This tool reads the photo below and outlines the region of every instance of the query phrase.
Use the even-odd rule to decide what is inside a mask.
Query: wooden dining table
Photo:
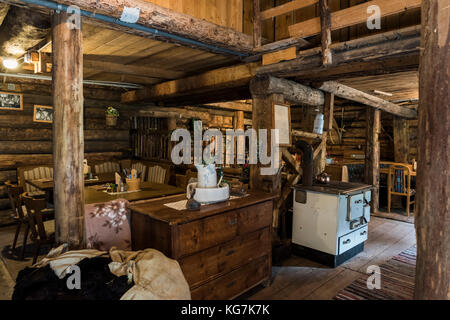
[[[115,182],[115,173],[106,173],[104,174],[97,174],[98,179],[85,180],[85,204],[103,203],[119,199],[125,199],[131,202],[146,200],[167,196],[185,193],[184,189],[164,184],[160,184],[148,182],[142,183],[140,191],[134,192],[114,193],[114,194],[106,192],[106,184]],[[38,180],[26,180],[26,182],[38,189],[44,191],[49,202],[51,202],[54,185],[53,179],[40,179]]]
[[[102,184],[111,183],[115,182],[115,173],[99,173],[101,174],[96,174],[94,179],[85,179],[85,186],[102,185]],[[40,190],[47,192],[49,192],[53,191],[54,187],[54,183],[53,179],[49,178],[43,178],[45,179],[31,180],[25,180],[25,182]]]
[[[106,192],[106,190],[102,190],[97,187],[85,187],[85,204],[89,204],[109,202],[114,200],[123,199],[133,202],[152,199],[174,195],[185,193],[184,189],[169,185],[147,182],[141,184],[140,191],[133,192],[115,193],[114,194]]]

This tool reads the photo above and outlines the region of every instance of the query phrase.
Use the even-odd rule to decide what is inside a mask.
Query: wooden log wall
[[[42,85],[14,84],[14,91],[23,93],[23,111],[0,110],[0,217],[9,214],[10,205],[4,182],[8,180],[17,181],[16,167],[52,163],[52,123],[33,122],[34,105],[52,105],[51,87]],[[129,153],[129,118],[134,112],[132,107],[128,106],[122,107],[118,102],[120,98],[120,91],[115,91],[103,89],[97,90],[87,88],[85,92],[84,121],[85,150],[88,161],[97,161],[123,157]],[[120,115],[116,127],[107,127],[105,121],[105,108],[110,105],[118,108]],[[0,91],[8,91],[8,83],[1,83]]]
[[[392,15],[381,19],[381,30],[369,30],[365,23],[337,30],[332,32],[332,36],[333,42],[342,42],[380,32],[386,32],[391,30],[420,24],[420,8],[411,10],[404,13]],[[264,21],[262,25],[262,34],[263,38],[270,42],[276,41],[289,38],[288,26],[311,19],[315,17],[319,17],[320,10],[318,1],[316,4]],[[331,12],[333,12],[366,2],[366,0],[329,0],[329,7]],[[244,24],[243,31],[248,34],[252,34],[253,23],[248,16],[252,18],[252,0],[244,0]],[[289,2],[292,0],[261,0],[260,10],[263,11]],[[308,40],[316,45],[320,45],[321,40],[319,35]]]
[[[174,145],[170,143],[171,133],[174,128],[185,129],[189,130],[193,135],[193,120],[201,120],[203,125],[204,130],[211,129],[220,129],[225,138],[227,129],[240,128],[245,128],[245,125],[251,123],[251,112],[232,111],[234,103],[229,101],[228,106],[230,110],[219,109],[208,105],[176,107],[172,108],[150,107],[146,107],[139,111],[137,115],[131,118],[131,140],[132,155],[137,158],[156,161],[171,162],[171,146]],[[225,160],[226,140],[224,138],[223,143],[224,160]]]
[[[334,114],[333,129],[327,141],[327,151],[328,155],[346,163],[359,163],[364,162],[366,141],[366,106],[344,105],[335,105],[334,110]],[[381,161],[395,161],[394,144],[393,116],[382,111],[381,116],[380,151],[381,155]],[[304,131],[312,132],[314,123],[315,113],[314,108],[291,107],[292,129]],[[408,132],[409,146],[407,157],[409,162],[417,158],[417,131],[418,119],[405,120],[408,124],[409,128]]]
[[[168,118],[144,117],[132,117],[131,122],[131,147],[133,156],[140,159],[151,160],[170,160],[170,133],[168,129]]]

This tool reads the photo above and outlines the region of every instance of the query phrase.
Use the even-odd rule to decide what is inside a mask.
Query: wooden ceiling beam
[[[319,90],[302,85],[293,81],[269,76],[265,76],[261,77],[258,77],[252,80],[250,84],[250,90],[253,96],[264,96],[272,94],[279,94],[283,95],[284,99],[292,104],[318,107],[324,105],[325,100],[323,92]]]
[[[372,95],[370,95],[364,92],[344,85],[333,81],[327,81],[317,86],[317,89],[330,93],[342,98],[353,101],[358,102],[363,104],[401,117],[408,118],[417,118],[417,110],[408,108],[400,106],[388,101]]]
[[[103,61],[110,57],[102,55],[84,55],[83,63],[84,67],[84,79],[96,79],[104,74],[116,74],[124,78],[120,80],[109,79],[109,81],[115,81],[136,83],[143,84],[154,84],[160,82],[160,79],[170,80],[185,77],[186,73],[179,71],[171,70],[150,66],[134,64],[123,64],[107,61]],[[42,70],[39,74],[45,74],[51,72],[51,54],[47,53],[41,53]],[[32,65],[26,65],[24,64],[21,69],[33,71],[35,67]],[[49,70],[43,65],[50,61]],[[125,78],[135,79],[137,80],[125,80]]]
[[[331,15],[331,27],[333,31],[346,27],[366,22],[368,18],[367,10],[369,6],[377,5],[380,9],[381,17],[387,16],[403,12],[409,9],[418,8],[421,6],[422,0],[404,0],[400,1],[384,0],[375,0],[367,2],[334,12]],[[320,16],[312,19],[289,26],[289,33],[291,37],[307,37],[319,34],[321,31],[321,27]]]
[[[156,78],[163,79],[176,79],[185,76],[185,72],[175,71],[153,67],[145,66],[129,65],[125,65],[117,63],[108,62],[87,58],[85,55],[84,62],[84,67],[88,69],[92,69],[96,71],[112,73],[131,75],[136,75],[146,77]]]
[[[329,66],[325,68],[318,68],[312,72],[311,69],[297,72],[295,79],[298,81],[320,81],[335,80],[358,77],[362,77],[395,73],[409,71],[415,71],[418,69],[420,57],[418,52],[414,54],[406,56],[389,58],[379,61],[367,61],[343,63],[342,64]]]
[[[45,39],[50,31],[50,23],[47,16],[37,13],[31,12],[25,8],[11,7],[7,13],[6,17],[0,27],[0,56],[5,57],[12,57],[17,58],[24,55],[29,48],[33,47],[44,39]]]
[[[90,76],[88,80],[99,81],[105,81],[120,82],[138,84],[143,86],[147,86],[154,85],[161,82],[161,79],[136,75],[121,74],[115,73],[110,73],[107,72],[103,73],[99,73],[94,76]],[[85,68],[85,72],[92,71]]]
[[[149,88],[126,92],[122,96],[122,103],[147,102],[160,102],[177,100],[184,97],[198,95],[198,100],[202,100],[201,95],[208,92],[214,92],[226,89],[230,89],[248,86],[249,82],[255,76],[255,69],[260,65],[257,63],[245,64],[213,70],[197,75],[185,78],[162,83]],[[213,100],[208,102],[220,102],[225,100]]]
[[[136,23],[145,27],[159,30],[179,37],[178,39],[163,35],[150,33],[144,30],[139,30],[121,25],[108,23],[94,18],[86,18],[86,20],[94,24],[100,24],[109,28],[127,33],[192,47],[210,51],[219,52],[219,50],[210,46],[241,53],[251,52],[253,48],[253,41],[251,36],[235,30],[231,28],[218,25],[214,23],[185,14],[179,13],[144,0],[119,0],[109,1],[87,0],[54,0],[54,2],[70,6],[72,5],[86,11],[93,12],[115,18],[120,20],[125,7],[130,8],[139,8],[139,16]],[[46,11],[51,11],[41,6],[33,5],[27,5],[31,7]],[[10,0],[13,2],[24,4],[19,0]],[[190,39],[200,43],[187,43]],[[180,38],[188,39],[186,42]]]
[[[0,3],[0,26],[1,26],[8,12],[10,7],[9,4],[5,3]]]
[[[205,106],[221,109],[231,110],[248,112],[252,112],[252,104],[248,104],[243,102],[238,101],[234,101],[232,102],[226,102],[218,103],[206,104]]]
[[[179,96],[172,97],[158,103],[164,106],[168,107],[200,105],[204,104],[222,102],[226,102],[245,99],[250,99],[251,96],[248,83],[243,84],[243,85],[235,87],[225,88],[218,90],[210,90],[204,93],[200,94],[195,93]]]
[[[273,8],[268,9],[260,13],[261,20],[265,20],[279,16],[305,7],[316,4],[319,0],[295,0],[285,4],[277,6]]]
[[[334,44],[330,47],[333,53],[333,64],[324,67],[322,61],[322,56],[320,48],[315,48],[303,51],[298,54],[296,59],[288,61],[260,67],[257,71],[257,75],[268,74],[278,77],[300,77],[304,79],[316,78],[320,74],[326,77],[330,74],[340,77],[345,77],[346,73],[351,75],[356,71],[352,68],[355,66],[357,72],[364,71],[365,68],[370,69],[371,65],[379,62],[378,67],[383,65],[383,62],[391,60],[396,61],[394,64],[387,62],[390,67],[394,69],[396,64],[401,66],[406,64],[400,57],[418,57],[420,53],[420,25],[403,29],[370,36],[341,43]],[[409,70],[413,67],[418,68],[418,59],[414,60],[413,65],[408,64],[404,67]],[[381,67],[379,73],[387,73]]]
[[[281,50],[292,47],[296,47],[298,49],[312,46],[309,42],[301,38],[296,37],[298,38],[290,38],[281,40],[263,45],[254,49],[253,51],[255,55],[262,54],[264,54]]]

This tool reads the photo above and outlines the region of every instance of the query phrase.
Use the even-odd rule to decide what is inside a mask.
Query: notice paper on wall
[[[120,21],[127,23],[135,23],[139,20],[140,12],[140,8],[136,7],[137,8],[126,7],[126,5],[123,9],[122,16],[121,14]]]

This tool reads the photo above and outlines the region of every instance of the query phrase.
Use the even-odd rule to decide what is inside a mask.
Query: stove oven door
[[[347,221],[352,222],[350,221],[358,220],[362,217],[364,217],[365,209],[364,193],[359,193],[361,194],[357,194],[349,196],[348,196],[347,217]]]

